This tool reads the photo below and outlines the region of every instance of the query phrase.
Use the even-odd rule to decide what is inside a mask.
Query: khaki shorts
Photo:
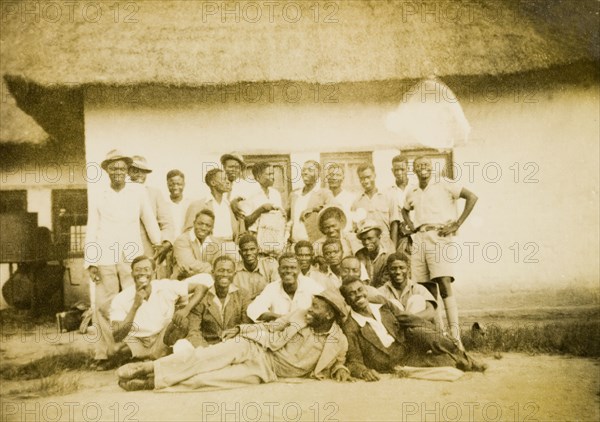
[[[442,237],[438,235],[437,230],[422,232],[418,232],[413,235],[413,241],[411,257],[412,279],[419,283],[424,283],[436,278],[443,277],[451,277],[453,282],[455,273],[454,268],[454,263],[447,260],[448,247],[453,241],[453,236]]]

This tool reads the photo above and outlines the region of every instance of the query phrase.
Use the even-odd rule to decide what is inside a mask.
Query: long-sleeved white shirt
[[[85,268],[94,265],[111,265],[121,262],[130,262],[136,257],[144,253],[139,222],[141,220],[153,245],[161,242],[161,233],[143,184],[127,183],[121,191],[117,192],[108,186],[90,198],[84,252]]]

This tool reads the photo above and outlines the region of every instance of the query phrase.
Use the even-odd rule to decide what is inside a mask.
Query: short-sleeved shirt
[[[263,189],[259,187],[258,189],[254,189],[252,193],[245,199],[241,205],[242,209],[246,215],[250,215],[261,206],[268,203],[272,204],[274,207],[283,208],[281,195],[279,191],[272,187],[268,187],[268,192],[266,195]],[[249,231],[256,232],[257,228],[257,222],[255,221],[248,229]]]
[[[153,280],[151,283],[152,288],[150,296],[142,304],[138,309],[133,321],[133,327],[128,335],[134,337],[150,337],[157,334],[165,328],[172,319],[177,301],[183,298],[187,299],[188,293],[188,283],[174,280],[163,279],[161,280]],[[123,321],[133,306],[136,292],[136,288],[132,285],[122,291],[112,300],[110,308],[110,321]]]
[[[367,214],[366,219],[371,219],[378,223],[381,227],[383,231],[382,236],[389,238],[390,236],[391,223],[394,221],[400,221],[400,217],[397,200],[390,196],[380,192],[376,192],[371,198],[364,191],[356,200],[352,206],[352,212],[362,208],[365,210]]]
[[[232,183],[232,187],[231,192],[227,195],[229,201],[239,198],[245,199],[248,195],[254,192],[255,190],[260,189],[260,185],[256,182],[251,182],[245,179],[239,178]]]
[[[456,201],[460,196],[462,190],[462,186],[447,179],[432,176],[426,188],[422,189],[418,186],[412,186],[407,192],[404,207],[407,211],[414,210],[414,216],[413,221],[416,228],[424,224],[445,224],[458,218],[457,212]]]
[[[437,309],[437,304],[436,300],[428,290],[422,285],[409,280],[401,293],[388,281],[378,289],[382,296],[383,296],[395,305],[402,311],[406,311],[408,302],[411,296],[419,295],[423,297],[426,302],[432,303],[433,307]]]
[[[236,267],[236,272],[233,279],[233,284],[246,292],[251,299],[253,299],[262,292],[266,285],[278,279],[279,278],[277,261],[271,257],[259,257],[256,268],[252,271],[247,270],[242,261],[237,262]]]
[[[298,309],[307,309],[312,305],[312,296],[319,293],[324,290],[322,286],[310,278],[299,274],[297,282],[297,289],[292,299],[284,290],[281,279],[267,285],[264,289],[253,301],[248,307],[247,314],[253,321],[257,321],[262,313],[271,312],[280,315],[285,315]]]
[[[395,199],[397,203],[398,207],[399,215],[401,221],[401,211],[404,206],[406,194],[411,187],[407,186],[403,189],[399,188],[398,186],[394,184],[385,192],[390,198],[391,200]]]

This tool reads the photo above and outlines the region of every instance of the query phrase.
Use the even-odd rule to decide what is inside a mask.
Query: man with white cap
[[[161,231],[161,245],[159,249],[154,249],[146,231],[141,227],[142,240],[144,248],[143,252],[146,256],[153,257],[157,257],[159,263],[163,261],[167,254],[171,249],[176,236],[175,231],[175,227],[171,210],[169,205],[158,188],[145,185],[147,177],[152,171],[147,162],[145,157],[138,155],[132,157],[132,163],[129,168],[129,176],[132,182],[144,185],[146,192],[148,196],[155,216]],[[157,268],[159,278],[167,277],[169,272],[164,265],[159,265]]]
[[[109,175],[110,185],[97,192],[90,192],[88,218],[84,251],[85,266],[88,270],[91,281],[95,283],[95,301],[93,309],[93,320],[99,330],[100,336],[95,345],[95,367],[100,370],[108,369],[107,358],[114,350],[114,342],[110,333],[110,327],[108,323],[108,307],[113,297],[121,290],[133,284],[130,262],[143,251],[143,247],[140,229],[140,219],[153,245],[159,245],[161,240],[160,230],[145,191],[140,185],[125,182],[132,159],[113,149],[107,155],[101,166]]]

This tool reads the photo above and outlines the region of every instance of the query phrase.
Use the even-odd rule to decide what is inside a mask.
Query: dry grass
[[[20,388],[8,390],[7,395],[23,398],[44,397],[66,395],[77,391],[81,387],[80,383],[81,375],[73,372],[64,371],[42,378],[31,383],[22,383]]]
[[[83,370],[89,367],[92,361],[91,353],[72,350],[69,350],[64,353],[47,356],[22,365],[10,364],[2,364],[0,367],[0,379],[11,380],[28,380],[51,377],[69,370]]]
[[[600,357],[600,322],[596,320],[588,320],[563,323],[559,322],[532,324],[517,324],[506,327],[491,324],[486,327],[485,334],[475,331],[463,332],[462,336],[465,347],[469,350],[492,354],[499,352],[521,352],[531,354],[561,354],[582,357]]]

